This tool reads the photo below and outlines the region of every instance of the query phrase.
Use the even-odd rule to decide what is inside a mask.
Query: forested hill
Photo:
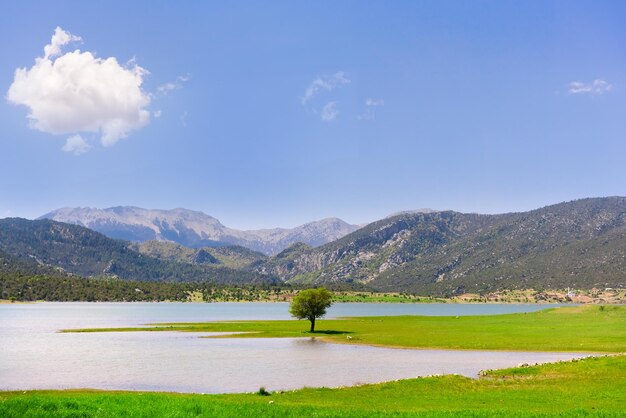
[[[404,291],[427,295],[444,296],[471,292],[484,293],[506,289],[603,288],[626,288],[626,197],[580,199],[527,212],[496,215],[465,214],[452,211],[405,213],[372,223],[333,242],[317,247],[296,243],[271,258],[243,247],[197,248],[193,249],[172,243],[155,241],[138,244],[115,240],[84,227],[47,220],[32,221],[14,218],[0,220],[0,271],[49,276],[71,273],[83,277],[102,277],[150,281],[183,281],[242,284],[286,282],[299,285],[323,285],[364,287],[381,291]]]
[[[172,242],[154,240],[141,243],[134,243],[130,244],[130,248],[149,256],[163,260],[195,264],[204,264],[221,265],[237,269],[246,269],[262,263],[269,258],[261,253],[237,245],[216,247],[191,248]]]
[[[578,200],[550,206],[528,212],[497,215],[464,214],[450,211],[431,213],[404,214],[375,222],[338,240],[320,247],[295,246],[271,259],[258,270],[295,283],[363,283],[377,290],[392,291],[410,291],[423,294],[444,295],[468,292],[487,292],[495,290],[527,288],[559,288],[626,287],[626,197],[610,197]]]
[[[111,239],[101,234],[84,227],[47,220],[29,220],[17,218],[0,219],[0,255],[4,254],[2,270],[7,271],[31,272],[35,274],[47,274],[51,272],[64,272],[86,277],[115,277],[128,280],[159,281],[208,281],[216,283],[249,283],[274,281],[265,275],[254,272],[236,270],[219,264],[213,265],[185,263],[158,259],[130,249],[126,242]]]

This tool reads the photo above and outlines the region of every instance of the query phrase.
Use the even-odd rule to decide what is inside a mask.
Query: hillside
[[[168,281],[209,281],[215,283],[252,283],[280,281],[298,285],[317,285],[348,286],[385,291],[404,291],[427,295],[447,296],[464,293],[484,293],[509,289],[590,288],[626,288],[626,197],[612,197],[580,200],[558,204],[527,212],[496,215],[465,214],[452,211],[431,211],[407,212],[377,221],[332,242],[316,247],[298,241],[271,257],[240,246],[228,246],[191,248],[167,241],[151,241],[136,243],[114,240],[84,227],[47,220],[30,221],[16,218],[0,220],[0,271],[39,275],[62,275],[70,273],[84,277],[116,277],[127,280]]]
[[[62,208],[44,215],[39,219],[47,219],[84,226],[112,238],[136,242],[143,242],[152,240],[169,241],[193,248],[239,245],[269,255],[278,253],[293,243],[301,241],[313,246],[318,246],[335,240],[356,230],[358,226],[349,224],[337,218],[329,218],[305,224],[292,229],[278,228],[242,231],[224,226],[219,220],[201,212],[184,209],[162,210],[155,210],[126,206],[120,206],[106,209],[86,208]]]
[[[257,271],[277,276],[294,283],[363,283],[375,289],[386,291],[397,290],[438,295],[448,295],[466,292],[486,292],[504,289],[573,287],[582,288],[626,287],[626,197],[612,197],[580,200],[550,206],[529,212],[498,215],[463,214],[451,211],[425,213],[403,214],[375,222],[336,241],[317,248],[295,246],[264,263]]]
[[[115,277],[128,280],[159,281],[208,281],[216,283],[250,283],[272,281],[267,277],[258,273],[236,270],[222,265],[196,265],[189,263],[162,260],[140,253],[129,248],[126,242],[114,240],[84,227],[47,220],[32,221],[18,218],[0,219],[0,253],[3,257],[3,270],[9,272],[44,274],[51,271],[70,273],[84,277]]]
[[[32,259],[21,259],[0,250],[0,277],[14,274],[26,276],[35,276],[58,277],[65,278],[69,275],[61,269],[38,263]]]
[[[131,244],[130,248],[135,250],[143,254],[162,260],[194,264],[222,265],[234,269],[246,269],[264,262],[268,257],[261,253],[239,246],[234,246],[191,248],[170,242],[153,240],[141,243],[137,243]]]

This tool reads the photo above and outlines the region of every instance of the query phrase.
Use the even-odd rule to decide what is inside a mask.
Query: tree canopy
[[[332,293],[324,288],[320,288],[316,289],[309,289],[301,291],[298,295],[294,297],[291,303],[289,311],[292,316],[301,319],[307,319],[311,322],[310,332],[314,332],[316,318],[321,317],[326,314],[326,309],[332,305]]]

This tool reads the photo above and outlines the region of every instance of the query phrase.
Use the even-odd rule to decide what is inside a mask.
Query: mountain
[[[0,253],[1,271],[48,275],[49,272],[69,273],[85,277],[114,277],[127,280],[160,281],[206,281],[216,283],[247,283],[270,282],[274,279],[257,272],[245,271],[231,268],[220,262],[196,264],[169,260],[164,260],[143,254],[130,248],[127,242],[115,240],[84,227],[45,219],[32,221],[18,218],[0,219]]]
[[[409,210],[395,212],[390,215],[389,215],[385,218],[390,218],[395,217],[401,215],[406,215],[424,213],[430,213],[441,212],[438,210],[436,210],[428,208],[419,208],[421,209]]]
[[[385,291],[404,291],[427,295],[451,295],[469,292],[484,293],[507,289],[594,288],[626,288],[626,196],[578,200],[549,206],[528,212],[493,215],[470,214],[451,211],[425,211],[404,213],[374,222],[331,242],[318,246],[296,241],[271,257],[240,246],[228,245],[219,236],[221,246],[189,248],[173,242],[158,240],[136,243],[115,240],[85,227],[45,219],[33,221],[15,218],[0,219],[0,272],[24,272],[31,274],[61,275],[70,273],[85,277],[104,277],[156,281],[209,281],[215,283],[258,283],[279,280],[295,284],[349,286]],[[325,231],[316,224],[312,231],[302,226],[299,237],[315,238],[315,231]],[[216,229],[229,230],[216,221],[212,224]],[[185,236],[183,227],[179,224],[177,237]],[[298,237],[291,229],[291,238]]]
[[[451,211],[407,213],[378,221],[328,244],[315,248],[295,244],[257,268],[259,272],[276,276],[293,283],[325,284],[332,283],[361,283],[381,291],[409,291],[423,294],[446,295],[468,292],[486,292],[505,289],[526,288],[583,288],[626,287],[626,197],[580,199],[527,212],[496,215],[465,214]]]
[[[221,265],[235,269],[248,269],[262,263],[268,259],[268,256],[241,246],[205,247],[196,249],[187,247],[172,242],[152,240],[141,243],[134,243],[129,247],[143,254],[162,260],[195,264]]]
[[[295,242],[301,241],[313,246],[317,246],[333,241],[360,228],[336,218],[329,218],[309,223],[290,229],[279,228],[243,231],[226,227],[215,218],[201,212],[184,209],[162,210],[153,210],[127,206],[121,206],[106,209],[84,208],[62,208],[43,215],[40,219],[47,219],[84,226],[112,238],[136,242],[143,242],[151,240],[169,241],[193,248],[238,245],[269,255],[276,254]]]
[[[20,259],[0,250],[0,279],[3,275],[12,274],[16,274],[30,277],[35,276],[58,277],[68,277],[69,275],[61,269],[37,263],[37,262],[31,259]]]

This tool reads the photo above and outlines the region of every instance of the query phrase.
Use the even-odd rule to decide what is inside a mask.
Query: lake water
[[[0,390],[88,388],[212,393],[249,392],[264,386],[269,390],[294,389],[304,387],[333,387],[393,380],[435,374],[458,374],[475,377],[480,370],[515,366],[520,363],[548,362],[576,358],[581,354],[396,349],[329,343],[309,338],[271,339],[216,339],[198,338],[206,333],[151,332],[62,334],[58,330],[68,328],[133,326],[157,322],[184,322],[245,319],[289,319],[288,303],[38,303],[0,305]],[[536,311],[550,306],[543,305],[385,304],[336,304],[330,309],[328,317],[378,315],[473,315]]]

